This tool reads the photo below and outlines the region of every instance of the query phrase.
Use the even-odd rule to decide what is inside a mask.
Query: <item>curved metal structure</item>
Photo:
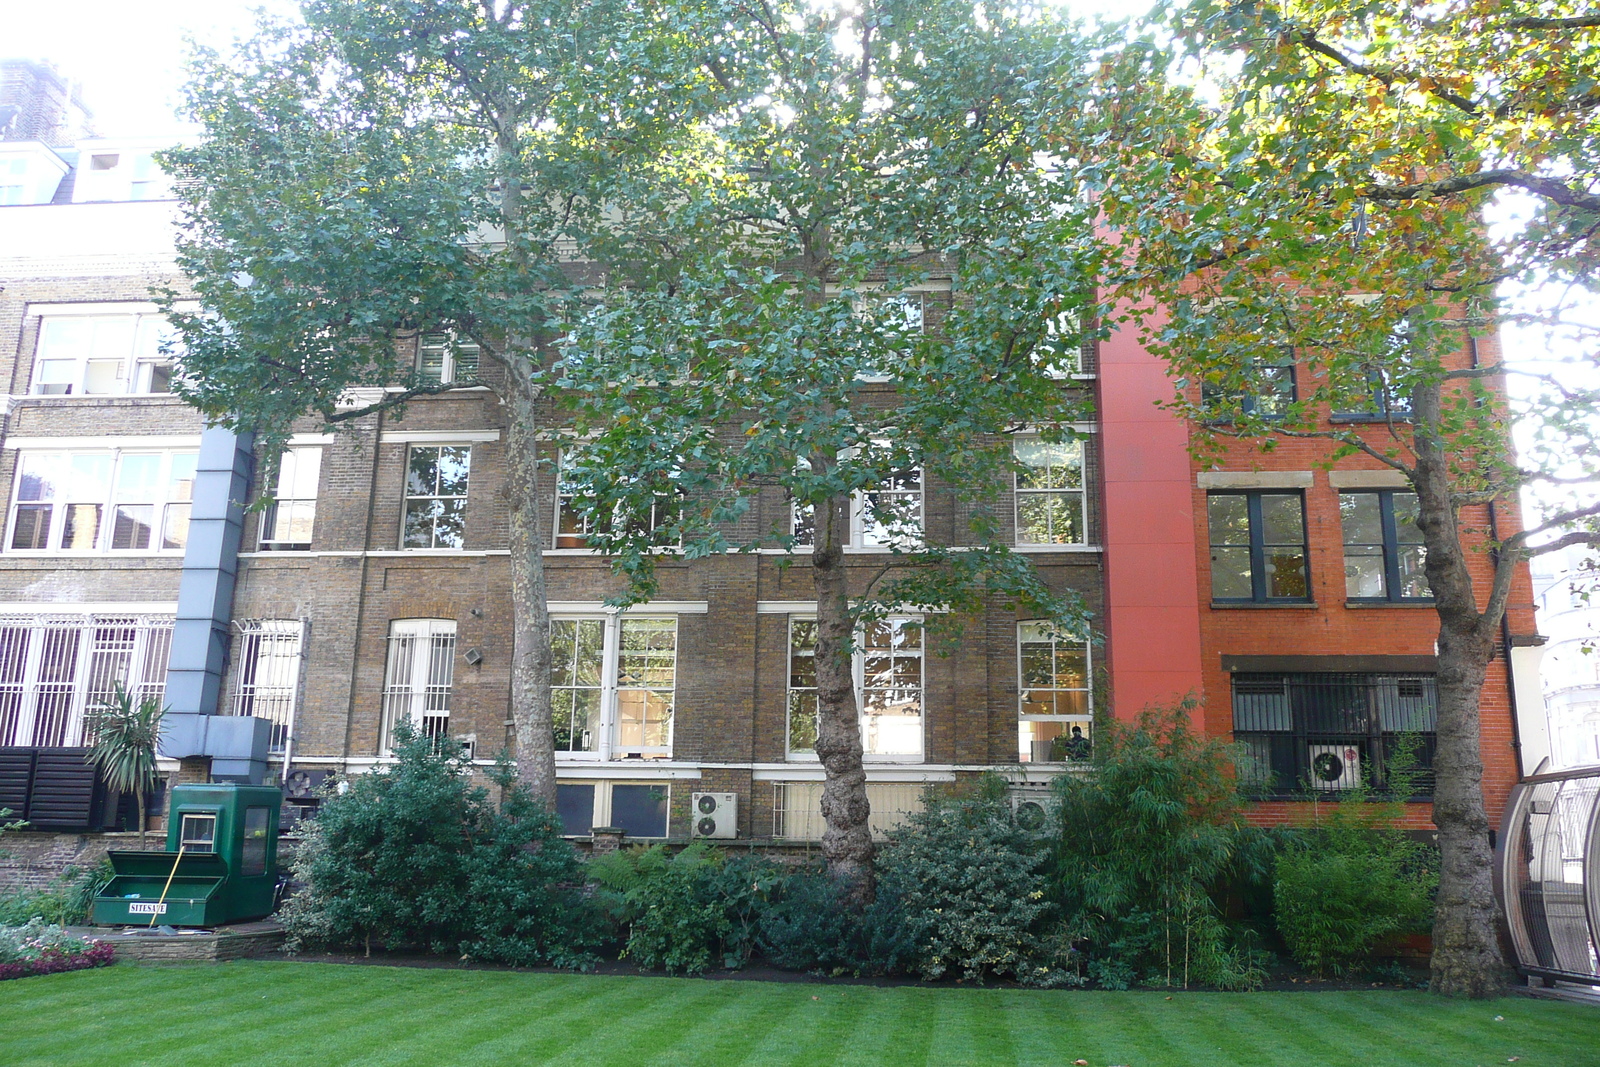
[[[1520,782],[1511,794],[1497,848],[1496,891],[1502,901],[1519,970],[1527,975],[1600,985],[1600,765],[1549,773],[1536,773]]]

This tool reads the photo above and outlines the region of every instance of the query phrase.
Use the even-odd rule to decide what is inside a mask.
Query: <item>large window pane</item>
[[[611,786],[611,824],[623,830],[626,836],[640,838],[661,838],[667,836],[669,797],[669,785],[615,784]]]
[[[1210,493],[1207,500],[1212,578],[1212,599],[1219,601],[1241,601],[1308,600],[1310,594],[1302,494],[1277,492]]]
[[[1017,538],[1018,544],[1080,544],[1085,542],[1082,443],[1075,441],[1052,444],[1033,438],[1019,438],[1014,441],[1014,454],[1024,468],[1016,477]]]
[[[1088,758],[1092,715],[1088,645],[1057,632],[1049,622],[1018,623],[1019,703],[1019,758],[1024,762],[1054,762]]]

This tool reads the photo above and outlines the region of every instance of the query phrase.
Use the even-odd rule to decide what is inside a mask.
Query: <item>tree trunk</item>
[[[510,496],[509,551],[512,580],[513,646],[511,705],[519,782],[554,813],[557,799],[551,700],[551,653],[543,533],[537,486],[538,460],[538,349],[532,338],[513,332],[505,338],[503,366],[507,376],[506,393],[501,395],[510,415],[506,439],[506,465]],[[529,248],[523,228],[523,183],[518,125],[522,118],[512,94],[490,94],[501,189],[500,213],[506,240],[505,253],[513,266],[514,284],[526,284],[529,277]]]
[[[147,843],[147,822],[145,792],[144,788],[137,788],[136,793],[136,804],[140,842],[140,851],[144,850]]]
[[[1497,938],[1497,906],[1492,883],[1493,860],[1489,824],[1481,788],[1483,765],[1481,756],[1479,701],[1493,644],[1475,631],[1463,635],[1442,627],[1439,641],[1437,746],[1435,760],[1434,820],[1439,832],[1441,867],[1433,934],[1431,989],[1439,994],[1489,998],[1505,991],[1506,973]]]
[[[1497,936],[1497,903],[1493,891],[1490,828],[1482,791],[1480,701],[1498,620],[1480,612],[1460,536],[1459,517],[1453,499],[1446,442],[1437,433],[1441,404],[1438,386],[1419,388],[1414,398],[1416,467],[1413,479],[1419,502],[1419,524],[1427,550],[1426,569],[1440,621],[1437,670],[1438,699],[1433,816],[1439,835],[1441,869],[1434,921],[1430,987],[1434,992],[1451,996],[1491,997],[1505,990],[1507,975]]]
[[[869,812],[858,709],[855,696],[851,651],[853,624],[849,608],[848,578],[841,549],[848,535],[850,497],[836,495],[817,508],[812,564],[817,603],[817,631],[815,655],[818,703],[817,754],[825,773],[821,809],[825,824],[821,848],[830,874],[848,887],[848,898],[858,905],[870,902],[874,894],[873,845],[868,824]]]
[[[509,546],[513,632],[511,716],[513,720],[518,778],[534,797],[554,812],[556,803],[556,777],[550,684],[551,659],[549,618],[543,554],[543,527],[537,489],[538,448],[535,400],[520,391],[510,403],[506,465],[510,491]]]

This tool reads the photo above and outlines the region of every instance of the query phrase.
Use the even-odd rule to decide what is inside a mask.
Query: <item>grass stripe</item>
[[[1519,1067],[1600,1067],[1600,1009],[1544,1001],[1448,1002],[1420,993],[1377,991],[1266,994],[1126,993],[790,984],[253,961],[222,965],[121,967],[0,983],[0,1064],[12,1067],[217,1063],[278,1066],[287,1055],[343,1065],[560,1065],[650,1067],[877,1067],[885,1065],[1058,1067],[1082,1058],[1095,1067],[1126,1063],[1138,1067],[1480,1067],[1520,1056]]]

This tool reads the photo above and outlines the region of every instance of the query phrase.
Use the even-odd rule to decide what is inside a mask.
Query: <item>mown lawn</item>
[[[796,984],[513,973],[284,962],[245,962],[220,965],[117,967],[0,983],[0,1065],[464,1064],[683,1065],[1070,1064],[1081,1057],[1096,1067],[1203,1067],[1238,1064],[1272,1067],[1519,1064],[1523,1067],[1600,1067],[1600,1008],[1515,998],[1489,1003],[1444,1002],[1421,993],[1381,992],[1222,994],[1102,993]]]

